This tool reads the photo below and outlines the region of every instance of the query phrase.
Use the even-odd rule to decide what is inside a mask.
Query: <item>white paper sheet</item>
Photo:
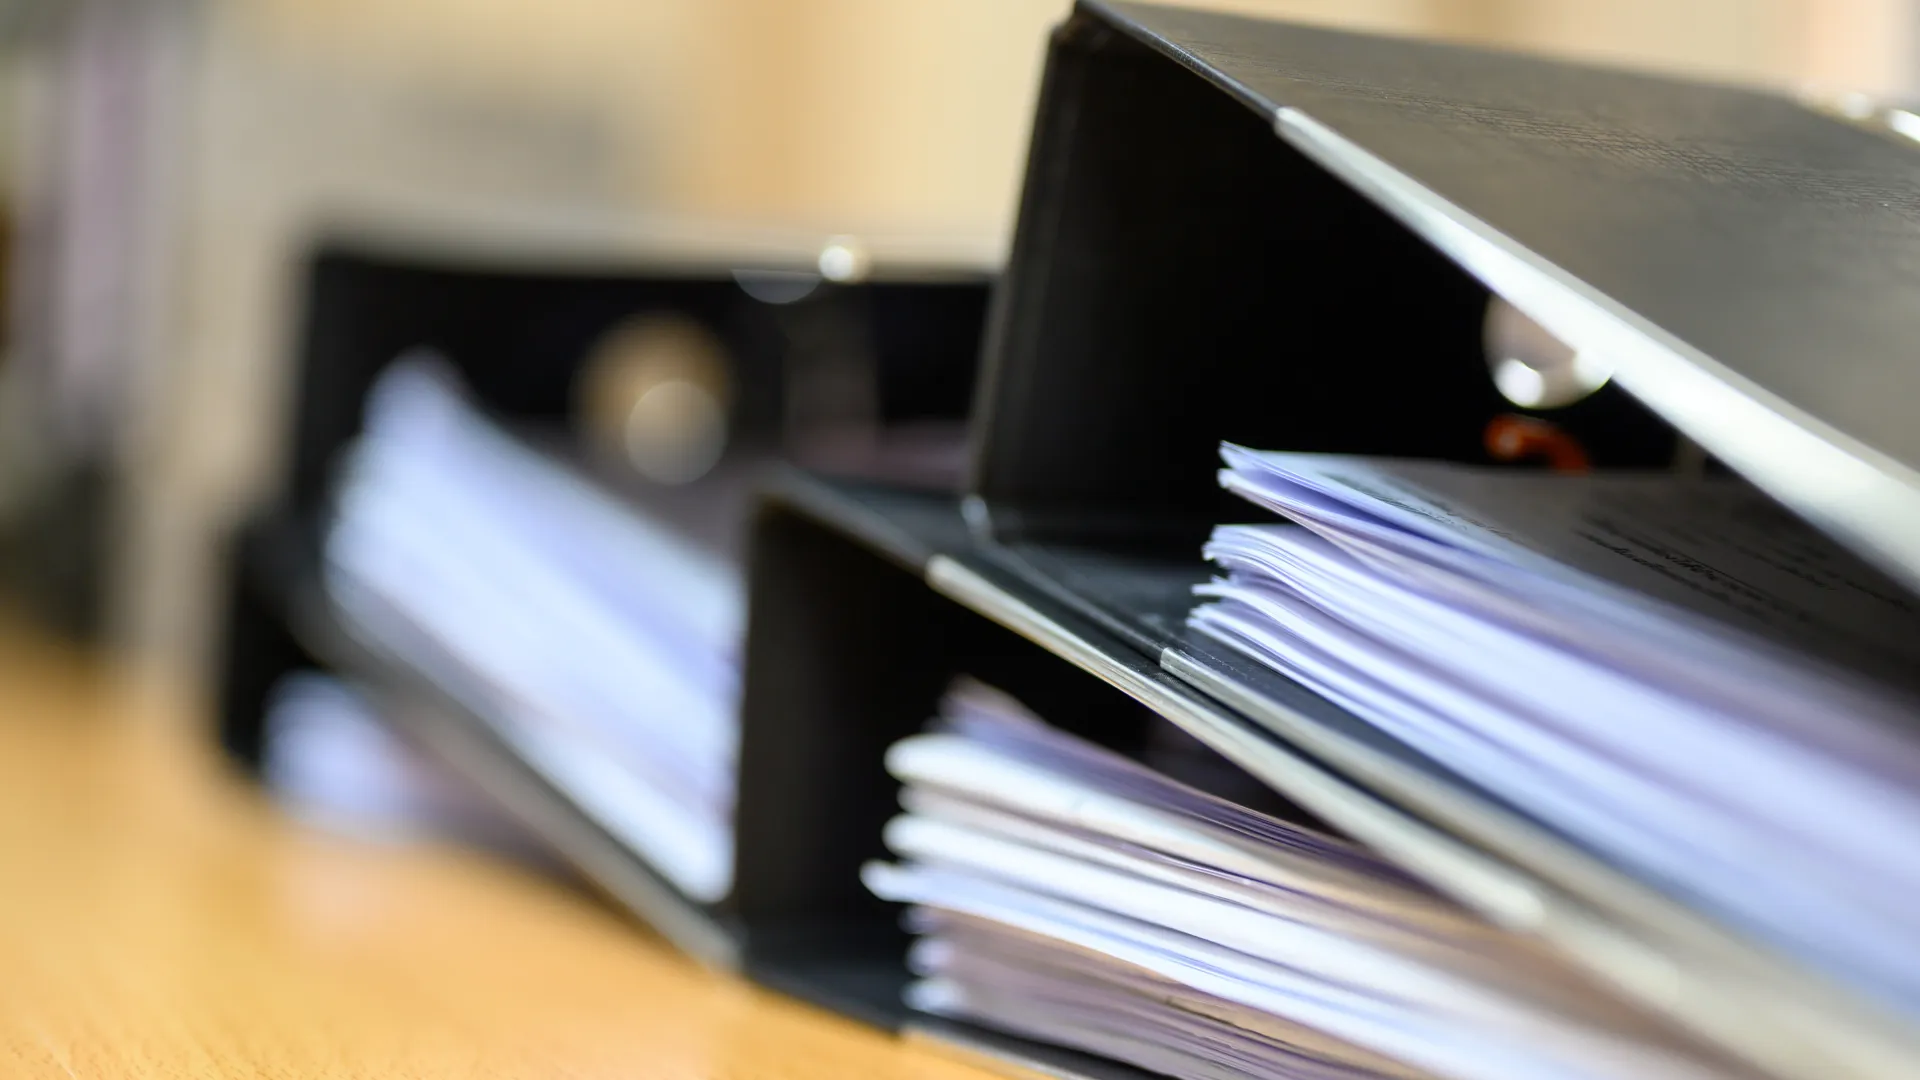
[[[344,465],[326,551],[327,589],[361,633],[474,700],[534,767],[695,900],[716,901],[730,889],[737,723],[738,651],[744,606],[741,584],[732,568],[509,437],[466,404],[444,375],[430,368],[402,363],[383,376],[370,401],[367,430]]]
[[[885,841],[902,863],[867,866],[864,880],[882,898],[919,906],[915,960],[924,978],[909,998],[919,1008],[1070,1045],[1179,1076],[1697,1077],[1743,1074],[1599,990],[1525,939],[1482,925],[1345,841],[1208,797],[1034,720],[1003,696],[963,683],[948,699],[939,728],[895,745],[888,766],[905,784],[902,815],[887,826]]]
[[[282,678],[270,691],[262,729],[261,778],[275,800],[302,818],[330,829],[375,838],[437,837],[464,840],[516,853],[536,850],[529,837],[495,809],[482,794],[414,748],[386,726],[372,703],[349,685],[317,671],[297,671]]]
[[[1098,1053],[1120,1043],[1131,1059],[1173,1076],[1214,1075],[1270,1077],[1278,1068],[1289,1076],[1424,1078],[1432,1074],[1331,1037],[1311,1027],[1192,989],[1184,984],[1054,938],[1013,929],[1008,925],[925,907],[910,921],[920,937],[911,952],[908,964],[922,980],[909,991],[912,1003],[925,1011],[961,1018],[987,1016],[996,1027]]]
[[[1895,1001],[1920,1009],[1920,911],[1908,900],[1920,885],[1920,707],[1904,679],[1920,668],[1920,608],[1905,594],[1736,482],[1647,476],[1569,476],[1318,455],[1268,454],[1227,447],[1224,485],[1304,525],[1222,526],[1206,549],[1228,576],[1200,590],[1219,601],[1196,609],[1192,622],[1667,890]]]

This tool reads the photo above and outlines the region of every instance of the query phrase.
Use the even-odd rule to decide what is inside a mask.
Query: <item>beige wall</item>
[[[629,199],[650,208],[832,227],[995,228],[1003,217],[1024,135],[1024,119],[1047,29],[1066,11],[1064,0],[704,0],[547,0],[537,5],[501,0],[420,0],[402,5],[355,0],[255,0],[234,10],[241,30],[276,52],[327,57],[339,65],[489,92],[509,86],[531,98],[573,105],[592,117],[618,153],[619,183]]]
[[[599,122],[618,150],[621,190],[649,206],[839,226],[853,222],[928,228],[1003,229],[1024,140],[1026,117],[1045,30],[1067,10],[1065,0],[521,0],[251,0],[235,7],[235,22],[266,49],[445,84],[575,103]],[[1570,56],[1753,82],[1807,82],[1882,92],[1904,90],[1913,83],[1912,0],[1212,0],[1207,6],[1338,24],[1495,42]]]

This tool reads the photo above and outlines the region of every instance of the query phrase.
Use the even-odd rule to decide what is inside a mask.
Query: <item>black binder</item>
[[[719,337],[734,368],[736,444],[758,455],[780,445],[791,353],[801,347],[861,349],[872,359],[880,422],[959,421],[969,406],[988,293],[988,274],[979,266],[879,261],[857,282],[815,281],[803,300],[767,304],[741,288],[740,276],[805,277],[807,247],[774,242],[757,258],[667,254],[651,261],[631,256],[587,263],[550,257],[541,250],[475,253],[355,234],[320,244],[306,265],[303,320],[297,345],[287,470],[279,492],[245,521],[230,540],[217,692],[220,741],[243,768],[258,765],[264,712],[271,689],[289,671],[312,667],[339,672],[379,700],[429,706],[386,710],[409,727],[405,733],[484,789],[597,885],[685,951],[722,968],[745,966],[750,923],[736,900],[702,906],[682,894],[512,751],[481,695],[375,645],[323,594],[319,572],[336,456],[358,433],[367,395],[384,368],[411,349],[431,348],[457,371],[481,407],[507,424],[559,429],[570,423],[570,385],[602,334],[633,316],[665,312],[697,322]],[[743,545],[752,489],[728,479],[645,492],[646,508],[675,520],[698,541],[734,553]]]
[[[862,863],[887,857],[880,829],[898,810],[898,784],[884,771],[883,754],[892,743],[922,729],[955,676],[971,675],[1010,692],[1050,721],[1120,751],[1141,747],[1143,725],[1170,724],[1284,795],[1309,820],[1333,826],[1427,876],[1475,881],[1494,895],[1525,897],[1534,886],[1524,874],[1358,784],[1282,737],[1198,692],[1106,628],[1031,586],[998,562],[993,544],[972,536],[954,500],[832,480],[794,470],[768,486],[754,520],[737,849],[736,901],[749,926],[746,970],[766,984],[1011,1071],[1110,1080],[1144,1075],[1130,1067],[960,1023],[911,1014],[902,1006],[907,941],[897,909],[874,898],[858,879]]]
[[[1708,920],[1298,685],[1242,662],[1183,628],[1210,525],[1246,515],[1215,483],[1218,443],[1484,462],[1487,422],[1516,409],[1495,391],[1481,349],[1487,300],[1505,296],[1565,340],[1604,352],[1618,367],[1610,386],[1552,417],[1604,466],[1664,466],[1687,439],[1909,586],[1920,581],[1920,431],[1905,414],[1920,388],[1920,157],[1914,146],[1771,95],[1483,51],[1128,3],[1082,0],[1051,42],[1013,251],[989,320],[969,494],[948,510],[797,477],[770,491],[755,524],[740,828],[741,882],[780,880],[766,902],[854,937],[856,923],[880,936],[894,915],[864,895],[855,876],[894,804],[879,752],[930,716],[943,676],[1019,653],[1017,642],[955,630],[977,615],[1056,657],[1045,692],[1090,674],[1180,726],[1319,815],[1496,920],[1541,935],[1624,990],[1783,1077],[1894,1076],[1920,1055],[1920,1034],[1877,1005]],[[948,1037],[1026,1060],[1024,1046],[948,1027]]]

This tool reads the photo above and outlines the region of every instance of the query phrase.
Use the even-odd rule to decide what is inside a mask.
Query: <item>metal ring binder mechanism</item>
[[[1683,601],[1648,603],[1520,553],[1525,530],[1434,509],[1446,482],[1511,493],[1523,518],[1572,489],[1687,504],[1685,537],[1740,548],[1733,521],[1795,530],[1790,571],[1804,587],[1862,594],[1904,626],[1920,583],[1920,433],[1906,413],[1920,392],[1920,172],[1910,146],[1767,94],[1201,12],[1084,0],[1052,39],[1012,254],[988,320],[967,490],[959,499],[788,470],[768,485],[752,516],[731,888],[722,904],[678,921],[659,876],[575,816],[554,826],[615,892],[694,950],[735,962],[760,981],[999,1063],[1071,1076],[1135,1075],[1112,1057],[1175,1075],[1253,1075],[1284,1057],[1314,1075],[1465,1075],[1458,1061],[1345,1028],[1250,1027],[1233,985],[1178,983],[1088,944],[1110,910],[1069,938],[985,915],[986,897],[1027,896],[1033,911],[1098,904],[964,863],[926,836],[1028,837],[1032,849],[1205,892],[1260,885],[1213,866],[1214,884],[1195,884],[1193,860],[1139,839],[1159,811],[1142,795],[1100,822],[1047,820],[1044,782],[1016,814],[1013,794],[938,785],[926,755],[1044,744],[1075,784],[1127,773],[1089,743],[1146,760],[1187,738],[1284,797],[1262,830],[1333,830],[1305,847],[1386,858],[1512,950],[1536,944],[1554,983],[1609,997],[1673,1076],[1905,1077],[1920,1059],[1920,1028],[1902,991],[1900,940],[1831,949],[1672,859],[1656,874],[1578,801],[1599,788],[1529,789],[1484,762],[1534,760],[1487,734],[1405,719],[1433,701],[1377,679],[1379,654],[1317,654],[1294,638],[1262,652],[1227,630],[1278,572],[1246,573],[1254,556],[1285,556],[1376,604],[1428,605],[1444,586],[1460,641],[1512,640],[1585,679],[1605,655],[1658,669],[1643,686],[1614,671],[1613,687],[1753,700],[1738,687],[1690,682],[1680,659],[1700,626]],[[1510,306],[1566,346],[1579,391],[1537,395],[1553,371],[1498,387],[1485,336],[1490,303]],[[1716,858],[1706,821],[1747,843],[1755,822],[1823,811],[1785,781],[1772,811],[1727,788],[1698,820],[1678,813],[1633,837]],[[1632,773],[1610,754],[1656,750],[1697,717],[1592,707],[1572,719],[1616,719],[1639,743],[1508,727],[1570,761]],[[1077,999],[1044,999],[1064,1020],[1055,1039],[1004,1007],[1100,980],[1105,993],[1195,1040],[1186,1056],[1109,1029]],[[1615,1075],[1627,1058],[1555,1058],[1569,1045],[1530,1029],[1491,1075]],[[1439,694],[1501,696],[1471,648],[1443,667],[1414,640],[1395,655]],[[1710,637],[1714,657],[1770,656],[1800,694],[1857,692],[1742,632]],[[1591,473],[1541,471],[1528,452],[1496,474],[1488,431],[1520,430]],[[1043,736],[1023,711],[955,691],[934,741],[908,745],[962,675],[1003,691],[1058,730]],[[1305,525],[1212,533],[1223,581],[1201,554],[1216,525],[1270,517],[1221,486],[1221,444],[1231,443],[1226,486]],[[1683,590],[1711,572],[1678,540],[1642,569]],[[1625,644],[1579,636],[1600,610],[1651,629]],[[1715,577],[1762,622],[1785,610],[1759,584]],[[1900,721],[1861,740],[1902,759],[1920,732]],[[1330,599],[1315,614],[1274,591],[1273,609],[1351,633]],[[1904,916],[1864,888],[1845,897],[1902,929]],[[1567,1069],[1535,1073],[1515,1064],[1536,1050]],[[1539,605],[1512,601],[1519,580],[1552,591]],[[976,908],[936,895],[963,878]]]

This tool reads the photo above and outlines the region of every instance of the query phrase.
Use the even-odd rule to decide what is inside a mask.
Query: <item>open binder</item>
[[[989,327],[969,493],[950,513],[799,478],[772,492],[756,527],[742,804],[743,844],[759,816],[776,832],[793,910],[850,923],[865,904],[852,868],[881,853],[879,829],[892,807],[879,752],[931,714],[943,676],[984,664],[936,596],[1015,633],[1077,670],[1128,694],[1318,814],[1498,922],[1537,933],[1620,989],[1779,1076],[1896,1076],[1920,1049],[1920,1035],[1892,1013],[1691,910],[1316,695],[1185,629],[1208,527],[1238,517],[1213,480],[1219,443],[1485,463],[1488,421],[1515,410],[1493,387],[1482,352],[1481,321],[1493,295],[1515,304],[1563,340],[1616,362],[1612,384],[1553,417],[1602,467],[1665,467],[1691,443],[1910,588],[1919,582],[1920,446],[1897,406],[1917,389],[1919,194],[1911,146],[1774,96],[1433,44],[1381,39],[1222,15],[1088,0],[1054,36],[1013,250]],[[863,583],[906,570],[926,583],[926,593]],[[966,1032],[956,1037],[1031,1061],[1033,1050]],[[840,598],[871,593],[879,606],[854,613]]]
[[[554,455],[590,479],[597,466],[570,462],[562,436],[577,424],[574,387],[597,342],[632,318],[666,314],[707,327],[723,345],[736,395],[728,454],[709,476],[681,486],[637,485],[615,475],[599,483],[610,502],[630,504],[727,560],[739,558],[751,489],[741,482],[760,459],[778,455],[789,432],[785,398],[795,392],[791,333],[809,331],[809,347],[860,350],[871,364],[879,423],[955,422],[967,408],[987,294],[985,270],[967,261],[880,249],[859,281],[827,281],[808,267],[820,248],[787,237],[704,249],[683,244],[578,255],[519,238],[506,249],[412,238],[401,244],[351,233],[317,248],[306,268],[303,321],[293,373],[292,434],[284,485],[236,531],[228,555],[228,596],[219,673],[219,737],[228,753],[249,769],[260,765],[264,715],[276,685],[290,672],[313,667],[355,682],[406,735],[493,797],[545,844],[688,953],[727,969],[745,965],[745,925],[731,900],[709,905],[691,900],[517,752],[481,689],[384,646],[323,588],[323,549],[334,506],[338,457],[361,430],[370,393],[396,361],[426,349],[465,384],[478,408],[504,425],[561,445]],[[765,280],[788,289],[770,301],[749,288]]]

